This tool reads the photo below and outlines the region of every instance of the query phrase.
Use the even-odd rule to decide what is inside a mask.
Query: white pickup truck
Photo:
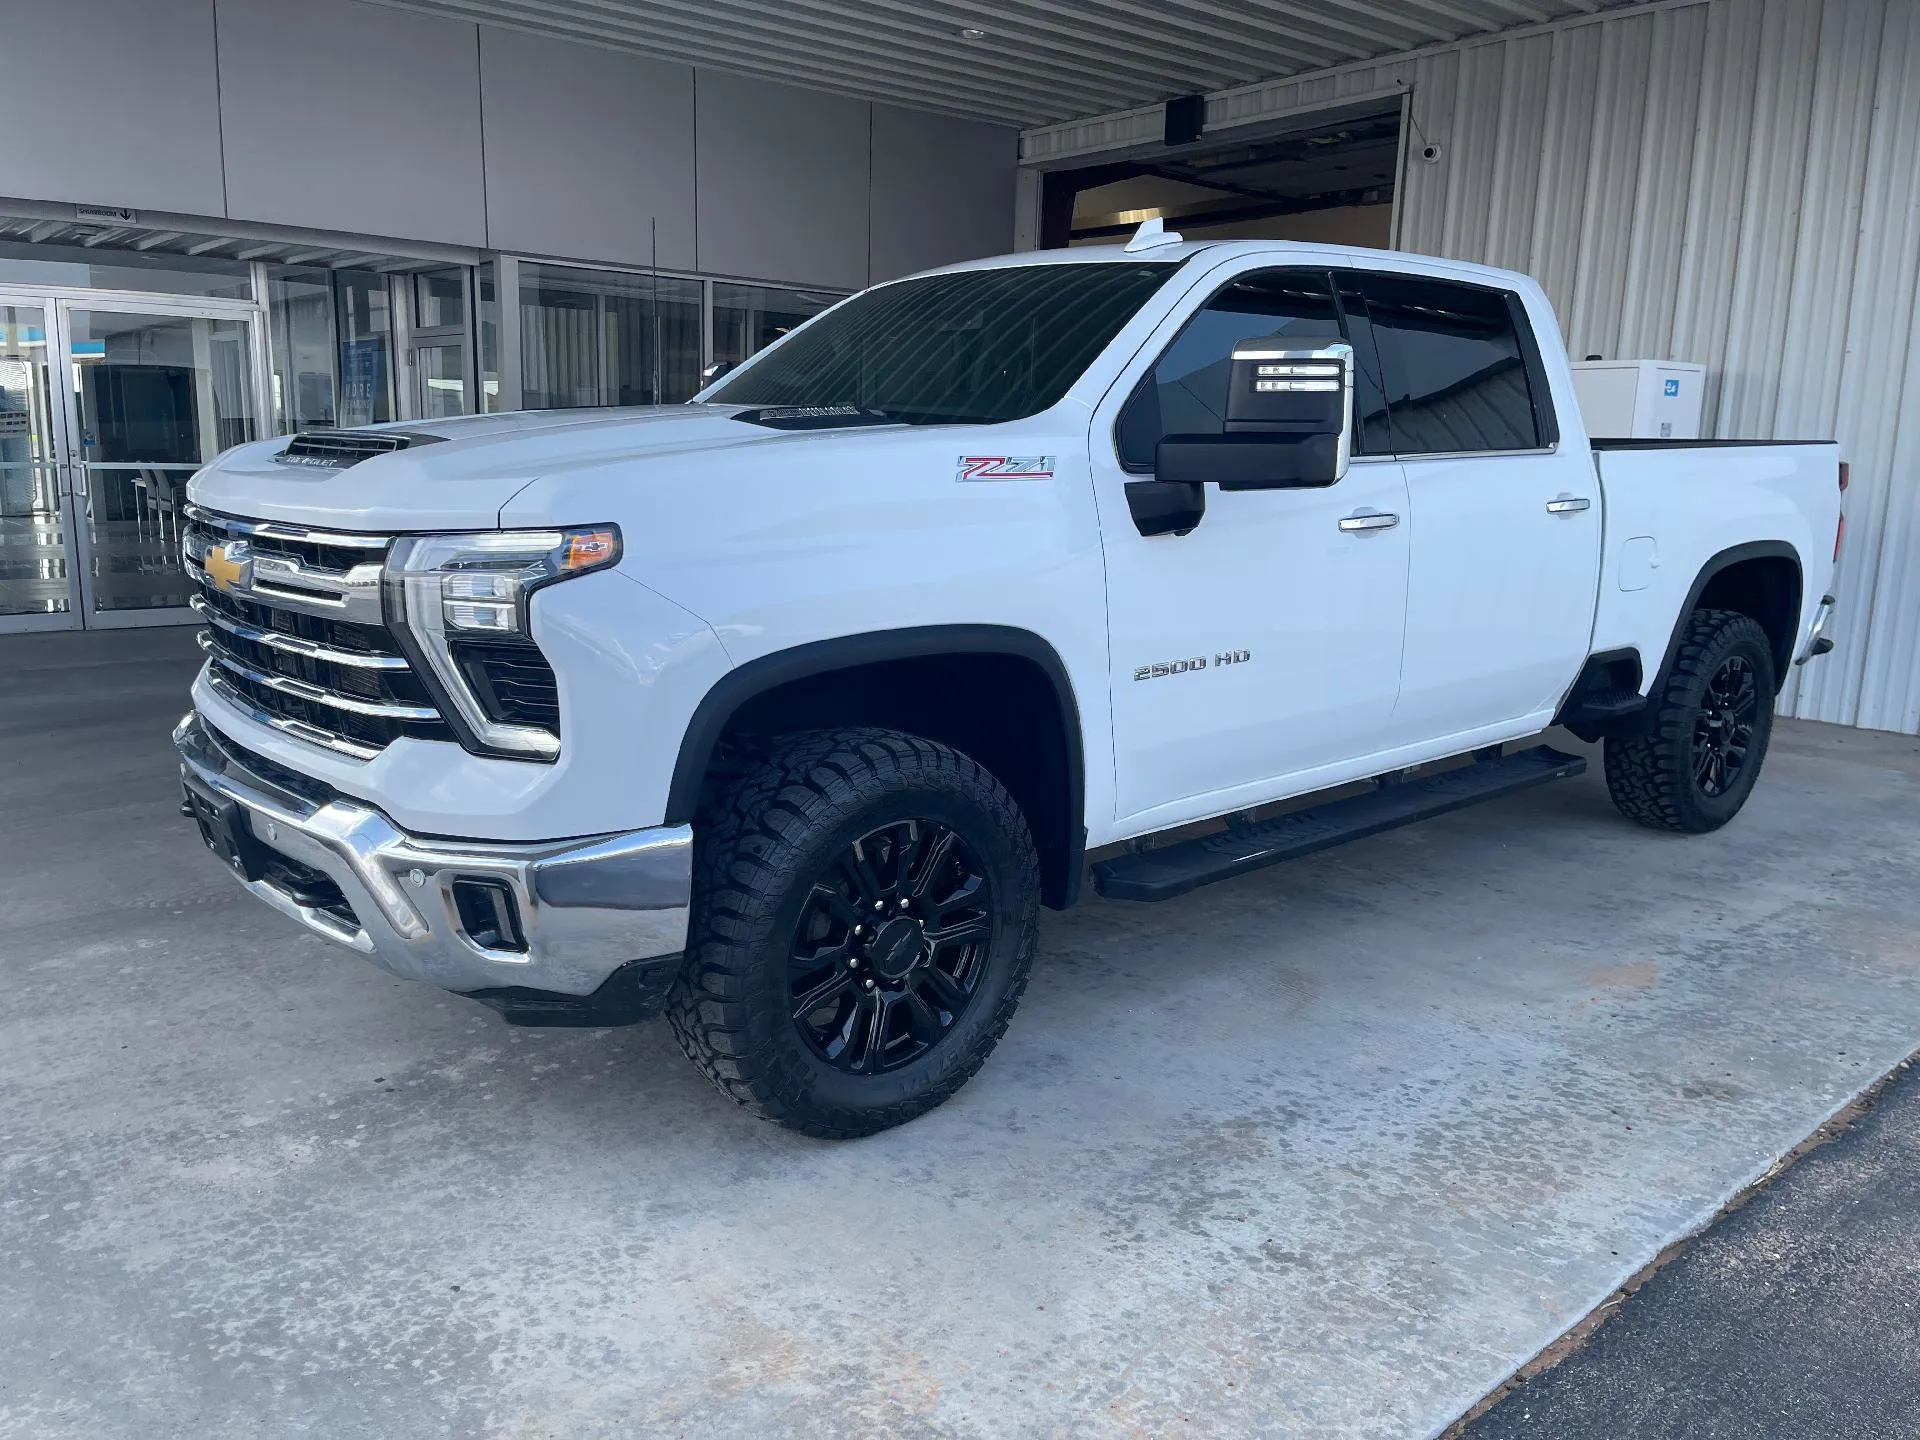
[[[187,814],[258,898],[390,970],[486,1001],[517,1023],[602,1025],[665,1013],[688,1056],[736,1102],[810,1134],[851,1137],[910,1119],[954,1094],[1003,1034],[1029,976],[1039,905],[1071,906],[1087,873],[1103,896],[1147,901],[1583,769],[1581,758],[1521,742],[1559,724],[1604,749],[1613,800],[1634,821],[1694,833],[1726,824],[1753,790],[1788,667],[1823,652],[1846,472],[1832,444],[1588,442],[1550,304],[1526,276],[1411,255],[1272,242],[1186,243],[1151,223],[1129,245],[991,258],[878,286],[838,304],[679,406],[502,414],[274,439],[232,449],[193,479],[187,554],[208,657],[176,735]]]

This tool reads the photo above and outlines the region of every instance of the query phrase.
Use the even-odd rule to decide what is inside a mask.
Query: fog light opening
[[[484,950],[524,953],[527,947],[514,894],[506,882],[494,879],[461,878],[454,881],[451,888],[461,926],[466,935],[475,945]]]

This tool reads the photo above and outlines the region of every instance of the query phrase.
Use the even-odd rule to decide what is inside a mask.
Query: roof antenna
[[[650,259],[651,291],[649,299],[652,340],[651,400],[654,405],[661,405],[662,334],[663,319],[660,312],[657,228],[657,217],[650,216]]]
[[[1143,222],[1124,248],[1125,253],[1138,253],[1183,243],[1183,236],[1176,232],[1166,231],[1162,218],[1154,217]]]

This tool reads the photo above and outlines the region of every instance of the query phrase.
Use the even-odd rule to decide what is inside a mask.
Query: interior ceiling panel
[[[589,43],[831,91],[1024,127],[1087,116],[1386,55],[1432,44],[1631,4],[1637,0],[1080,0],[1076,3],[1006,0],[946,4],[931,0],[380,0],[402,8]]]

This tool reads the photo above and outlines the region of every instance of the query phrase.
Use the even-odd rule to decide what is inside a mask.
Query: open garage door
[[[1110,243],[1131,233],[1143,220],[1160,217],[1191,240],[1262,238],[1387,247],[1392,244],[1395,190],[1400,166],[1402,111],[1398,103],[1359,112],[1331,112],[1225,142],[1204,141],[1091,167],[1051,172],[1044,177],[1042,243],[1045,248]]]

